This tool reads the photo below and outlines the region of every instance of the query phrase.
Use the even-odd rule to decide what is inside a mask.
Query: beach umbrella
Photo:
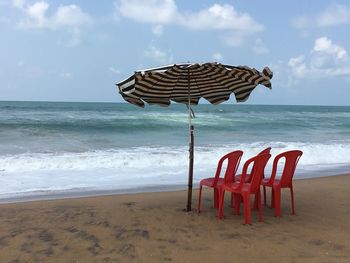
[[[116,84],[121,95],[126,101],[140,107],[144,107],[145,103],[166,106],[170,105],[171,101],[186,104],[188,108],[189,124],[189,165],[188,186],[187,211],[191,211],[193,177],[194,143],[194,129],[191,120],[194,115],[190,105],[197,105],[200,99],[203,98],[209,102],[216,105],[228,100],[233,92],[237,102],[242,102],[246,101],[253,90],[257,85],[261,84],[271,89],[270,80],[273,74],[269,68],[265,67],[262,72],[246,66],[232,66],[213,62],[214,63],[189,63],[177,64],[142,70],[138,70],[128,78]]]

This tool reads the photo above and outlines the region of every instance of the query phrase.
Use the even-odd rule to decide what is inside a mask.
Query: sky
[[[135,70],[183,62],[203,63],[208,62],[216,62],[234,65],[247,65],[261,71],[266,65],[273,71],[272,90],[259,85],[249,99],[248,104],[297,105],[341,105],[350,106],[350,1],[319,0],[315,1],[255,1],[251,0],[241,1],[197,0],[193,1],[157,0],[117,0],[113,1],[73,0],[52,1],[46,0],[0,0],[0,100],[35,101],[123,102],[114,84],[131,75]]]

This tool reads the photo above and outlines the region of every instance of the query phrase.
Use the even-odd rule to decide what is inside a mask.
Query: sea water
[[[155,106],[138,107],[124,103],[64,103],[42,102],[0,102],[0,198],[6,198],[75,192],[131,190],[138,189],[172,187],[186,188],[188,173],[188,111],[185,105],[175,104],[166,108]],[[194,179],[195,187],[200,179],[214,175],[217,163],[220,157],[228,152],[240,149],[244,151],[243,162],[268,146],[272,147],[272,156],[287,150],[301,149],[304,153],[297,167],[295,179],[350,172],[350,107],[306,106],[272,106],[237,104],[227,104],[217,105],[201,104],[193,107],[195,118],[191,120],[195,128]],[[272,158],[266,169],[267,174],[271,172]]]

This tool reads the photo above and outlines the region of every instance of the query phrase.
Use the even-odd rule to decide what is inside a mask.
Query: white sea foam
[[[136,147],[123,149],[85,152],[81,153],[32,153],[0,156],[0,176],[1,180],[0,191],[0,197],[9,196],[14,194],[35,193],[46,191],[62,191],[75,189],[98,190],[125,189],[135,187],[143,187],[151,185],[167,185],[186,184],[188,168],[188,147]],[[238,149],[244,150],[243,162],[260,151],[265,147],[271,146],[273,156],[283,151],[294,149],[299,149],[304,152],[297,169],[298,178],[308,176],[309,174],[322,175],[322,171],[330,170],[343,167],[350,167],[350,144],[322,144],[274,142],[272,143],[258,142],[253,144],[203,146],[195,148],[195,168],[194,179],[196,183],[201,179],[214,174],[219,157],[233,150]],[[272,161],[270,161],[266,170],[270,172]]]
[[[75,170],[80,171],[103,168],[110,169],[122,169],[126,168],[143,169],[150,167],[158,168],[173,167],[180,167],[187,163],[188,157],[188,147],[135,147],[127,149],[120,148],[116,150],[111,149],[103,151],[91,151],[79,153],[32,153],[9,155],[4,155],[0,157],[0,170],[4,172],[29,172],[42,171],[65,170]],[[350,145],[346,144],[321,144],[276,142],[270,143],[256,142],[258,143],[221,146],[214,145],[205,147],[201,146],[195,147],[196,163],[199,166],[204,166],[216,164],[219,157],[227,153],[236,149],[242,149],[245,153],[242,160],[254,155],[264,147],[268,146],[272,146],[272,156],[284,151],[298,149],[302,150],[304,154],[300,162],[300,166],[307,165],[312,165],[316,166],[350,164]]]

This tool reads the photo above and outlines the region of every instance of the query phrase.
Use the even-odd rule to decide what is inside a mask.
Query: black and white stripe
[[[131,76],[125,80],[117,84],[119,92],[126,101],[138,106],[143,107],[145,102],[152,104],[157,104],[163,106],[168,106],[171,101],[187,104],[190,95],[191,104],[198,104],[199,99],[203,98],[213,104],[218,104],[228,100],[231,94],[234,93],[237,102],[242,102],[247,100],[250,94],[255,87],[260,84],[265,86],[271,88],[270,78],[274,75],[269,68],[265,67],[261,73],[255,69],[244,66],[236,66],[224,65],[217,63],[193,64],[185,63],[137,71]]]

